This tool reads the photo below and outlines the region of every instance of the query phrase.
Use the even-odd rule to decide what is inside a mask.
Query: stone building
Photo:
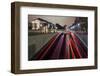
[[[52,32],[56,32],[57,31],[57,27],[52,23],[43,19],[39,18],[35,18],[37,19],[32,20],[31,24],[32,22],[32,30],[39,32],[46,33]]]
[[[88,21],[87,17],[77,17],[74,22],[69,28],[75,31],[78,31],[83,32],[81,31],[86,32],[87,32],[88,26]]]

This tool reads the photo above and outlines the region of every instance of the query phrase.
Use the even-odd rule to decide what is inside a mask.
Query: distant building
[[[34,19],[31,23],[32,23],[32,30],[44,33],[52,32],[56,32],[57,30],[56,26],[52,23],[43,19],[39,18],[36,18],[38,19]]]
[[[82,32],[87,32],[88,26],[88,24],[87,17],[78,17],[74,20],[76,21],[69,27],[71,30],[78,31],[82,31],[80,32],[84,31]]]
[[[68,32],[69,30],[68,25],[64,25],[65,32]]]

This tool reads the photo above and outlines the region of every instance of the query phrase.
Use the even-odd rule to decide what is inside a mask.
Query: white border
[[[30,69],[36,69],[51,68],[69,67],[82,66],[87,66],[94,65],[94,11],[86,10],[66,9],[62,9],[48,8],[32,7],[21,7],[20,10],[20,18],[21,16],[20,25],[20,68],[21,70]],[[49,15],[64,16],[71,16],[84,17],[88,17],[88,58],[86,59],[71,59],[55,60],[49,60],[45,61],[47,60],[39,61],[28,61],[28,14],[43,15]]]

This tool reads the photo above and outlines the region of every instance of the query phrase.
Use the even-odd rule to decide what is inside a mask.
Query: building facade
[[[57,27],[52,23],[40,18],[36,18],[38,19],[34,19],[31,23],[32,23],[32,30],[35,31],[44,33],[55,32],[57,31]]]

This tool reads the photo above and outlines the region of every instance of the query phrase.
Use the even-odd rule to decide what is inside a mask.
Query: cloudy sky
[[[75,17],[61,16],[54,16],[48,15],[50,16],[46,15],[28,15],[28,21],[31,22],[33,20],[37,18],[41,18],[55,24],[58,23],[63,26],[66,25],[70,25],[74,23],[75,19]]]

